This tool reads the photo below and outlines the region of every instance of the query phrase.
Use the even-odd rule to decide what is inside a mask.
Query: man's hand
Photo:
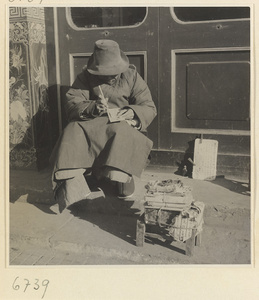
[[[136,117],[134,112],[131,108],[127,108],[125,109],[121,109],[117,115],[119,117],[124,119],[130,126],[134,127],[138,127],[140,126],[140,122],[137,116]]]
[[[108,98],[102,98],[100,95],[100,99],[96,100],[96,109],[99,115],[107,112],[108,106]]]
[[[134,111],[130,108],[125,108],[127,109],[122,109],[118,112],[117,116],[125,120],[133,120],[134,118]]]

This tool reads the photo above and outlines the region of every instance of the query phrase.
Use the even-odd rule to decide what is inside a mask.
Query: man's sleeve
[[[65,105],[65,109],[68,120],[68,121],[77,120],[84,120],[94,116],[95,105],[95,101],[90,100],[89,97],[89,90],[86,85],[83,85],[82,80],[81,82],[80,77],[77,77],[76,81],[74,83],[71,88],[70,88],[66,94]]]
[[[136,70],[134,73],[132,90],[130,98],[130,103],[129,107],[134,110],[135,113],[139,119],[141,123],[141,130],[146,130],[146,129],[156,116],[157,112],[154,102],[153,102],[151,94],[149,89],[146,83],[139,74],[138,74]]]

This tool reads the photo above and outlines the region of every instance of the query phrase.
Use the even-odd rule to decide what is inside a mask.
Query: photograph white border
[[[15,1],[5,1],[1,1],[0,20],[1,41],[0,45],[1,53],[1,90],[4,107],[1,111],[1,117],[0,136],[2,140],[0,152],[2,158],[1,181],[3,185],[0,194],[1,199],[0,216],[0,242],[1,246],[0,275],[0,299],[41,299],[41,294],[36,298],[34,294],[16,293],[12,287],[15,277],[47,279],[51,282],[44,299],[131,299],[168,299],[172,298],[181,299],[227,299],[244,299],[255,300],[259,299],[259,270],[257,261],[259,253],[258,242],[258,231],[259,221],[256,203],[258,199],[256,187],[257,180],[258,160],[257,154],[258,150],[258,108],[256,104],[259,86],[253,83],[257,78],[259,53],[258,46],[259,5],[258,1],[245,1],[229,0],[227,5],[232,6],[240,5],[253,7],[253,15],[251,19],[251,35],[252,41],[251,54],[251,62],[253,78],[252,83],[252,107],[251,136],[252,140],[251,149],[251,168],[252,174],[251,178],[253,230],[252,234],[254,242],[252,266],[224,266],[220,265],[210,266],[185,266],[181,265],[167,266],[114,266],[62,267],[7,267],[8,231],[9,224],[8,215],[9,178],[8,163],[9,156],[8,145],[8,117],[9,113],[8,104],[8,67],[9,61],[7,48],[8,42],[8,30],[6,12],[7,6],[17,6],[22,5],[35,6],[42,1],[41,6],[70,6],[72,1],[50,1],[46,0],[31,1],[27,0]],[[140,5],[155,6],[194,5],[193,1],[181,1],[149,1]],[[209,1],[197,1],[196,5],[222,6],[226,5],[226,1],[218,0],[213,3]],[[108,2],[100,1],[87,1],[87,6],[105,6]],[[140,6],[139,1],[125,1],[122,5]],[[121,6],[121,1],[110,1],[109,5]],[[72,5],[86,5],[86,1],[78,1]]]

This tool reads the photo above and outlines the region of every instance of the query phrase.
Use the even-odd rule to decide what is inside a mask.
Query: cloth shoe
[[[117,184],[118,198],[121,199],[129,198],[133,196],[135,188],[134,180],[135,179],[131,178],[130,182],[123,183],[121,182],[117,182]]]

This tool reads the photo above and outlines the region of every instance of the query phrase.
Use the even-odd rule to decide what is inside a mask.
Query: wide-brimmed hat
[[[89,73],[96,75],[116,75],[122,73],[127,70],[129,66],[129,62],[128,58],[120,49],[118,43],[112,40],[99,40],[95,42],[94,52],[89,59],[87,66],[87,69]]]

